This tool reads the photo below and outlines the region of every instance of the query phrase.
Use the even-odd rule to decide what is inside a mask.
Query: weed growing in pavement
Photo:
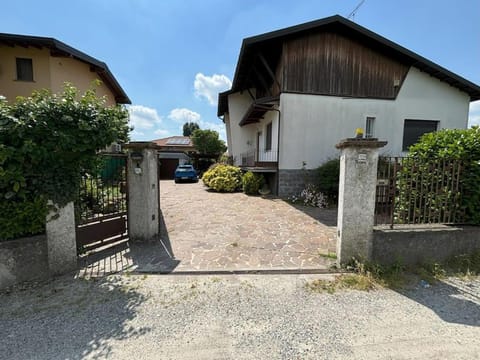
[[[470,254],[455,256],[442,263],[436,262],[425,263],[414,267],[406,267],[400,260],[390,265],[381,265],[377,263],[362,262],[353,258],[346,268],[353,273],[339,275],[333,280],[323,280],[319,279],[306,283],[306,289],[313,292],[323,292],[332,293],[343,290],[355,290],[368,291],[383,288],[399,289],[412,284],[416,284],[420,281],[432,284],[448,276],[465,277],[477,276],[480,275],[480,250]]]
[[[470,254],[464,254],[451,257],[442,263],[436,262],[428,262],[414,269],[414,273],[428,281],[434,282],[449,276],[463,277],[467,278],[480,275],[480,249]]]
[[[372,277],[366,275],[354,274],[341,274],[343,275],[336,276],[334,280],[327,280],[319,279],[308,282],[305,284],[306,289],[312,292],[326,292],[332,294],[338,291],[345,290],[349,290],[370,291],[376,289],[378,286],[375,281]]]
[[[318,252],[319,256],[326,258],[333,259],[337,259],[337,256],[335,252],[333,252],[327,251],[326,253],[321,251]]]

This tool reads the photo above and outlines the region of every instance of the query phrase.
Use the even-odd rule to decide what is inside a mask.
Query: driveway
[[[246,195],[242,193],[218,193],[209,191],[200,180],[198,183],[176,184],[172,181],[160,181],[161,196],[162,230],[162,240],[172,252],[172,256],[179,261],[174,271],[189,270],[249,270],[294,269],[310,270],[328,269],[335,261],[324,254],[335,253],[336,241],[336,209],[317,209],[292,205],[280,199],[272,197],[266,198]]]
[[[152,242],[137,243],[129,241],[79,257],[79,277],[99,277],[114,273],[129,271],[148,273],[183,273],[247,271],[327,272],[335,262],[331,255],[335,253],[336,245],[336,209],[322,209],[293,205],[274,197],[265,198],[248,196],[242,193],[217,193],[209,191],[201,181],[197,183],[176,184],[171,180],[160,181],[161,201],[160,227],[161,231],[160,239]]]

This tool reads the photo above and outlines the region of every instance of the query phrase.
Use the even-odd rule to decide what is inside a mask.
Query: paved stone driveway
[[[201,181],[197,183],[176,184],[172,181],[161,181],[160,185],[163,225],[162,239],[166,245],[170,244],[173,255],[180,262],[174,270],[235,270],[268,269],[328,269],[335,261],[320,254],[335,253],[336,239],[336,210],[295,207],[280,199],[248,196],[242,193],[217,193],[208,191]]]

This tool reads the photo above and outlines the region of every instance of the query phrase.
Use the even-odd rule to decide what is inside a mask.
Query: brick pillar
[[[129,151],[127,168],[128,196],[128,216],[129,238],[133,241],[146,241],[156,239],[159,233],[159,189],[157,144],[149,142],[131,142],[125,146]]]
[[[355,138],[342,140],[336,147],[341,150],[337,230],[337,255],[339,266],[349,262],[353,257],[360,260],[371,260],[371,243],[373,234],[375,199],[377,175],[378,155],[379,149],[388,143],[374,139],[360,139]]]

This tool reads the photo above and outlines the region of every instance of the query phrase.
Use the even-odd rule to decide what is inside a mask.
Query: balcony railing
[[[276,167],[278,159],[278,150],[273,148],[269,150],[261,149],[255,149],[255,148],[240,154],[240,166],[247,167]]]

